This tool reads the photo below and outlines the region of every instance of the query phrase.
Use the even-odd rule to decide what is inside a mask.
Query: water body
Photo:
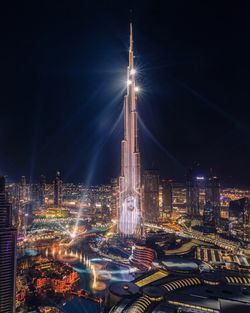
[[[117,281],[131,281],[133,278],[128,269],[124,267],[115,264],[106,259],[101,258],[89,250],[88,244],[83,242],[74,247],[68,248],[65,247],[29,249],[22,250],[21,254],[35,255],[39,253],[45,257],[51,257],[70,264],[79,275],[80,279],[78,287],[101,296],[104,295],[110,283]],[[99,305],[92,301],[76,297],[71,297],[57,305],[65,313],[96,313],[101,311]]]

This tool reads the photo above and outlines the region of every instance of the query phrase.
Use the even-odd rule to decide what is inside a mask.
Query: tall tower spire
[[[118,232],[122,235],[128,237],[139,237],[141,234],[141,184],[140,161],[140,156],[138,142],[138,127],[137,122],[138,118],[136,98],[136,90],[135,79],[136,71],[134,67],[133,38],[132,25],[130,22],[130,34],[129,59],[127,73],[127,93],[124,98],[124,137],[121,146],[121,175],[119,180],[120,198],[120,205],[118,217]]]
[[[130,23],[130,51],[133,51],[133,34],[132,23]]]
[[[133,36],[132,23],[130,23],[130,38],[129,53],[129,73],[132,69],[133,72],[134,64],[134,59],[133,44]]]

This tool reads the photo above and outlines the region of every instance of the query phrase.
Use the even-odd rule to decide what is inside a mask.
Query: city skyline
[[[8,56],[3,65],[2,94],[3,113],[1,119],[2,130],[1,137],[3,149],[0,158],[0,172],[16,181],[23,175],[35,182],[41,174],[45,174],[50,182],[59,169],[65,181],[81,181],[90,184],[104,183],[119,175],[118,146],[122,137],[121,126],[122,99],[126,86],[126,58],[127,48],[125,28],[128,22],[129,8],[122,10],[116,6],[107,7],[90,4],[67,10],[67,5],[52,4],[49,11],[43,8],[34,14],[36,19],[32,18],[35,9],[32,5],[21,9],[26,17],[20,22],[19,12],[10,10],[6,3],[4,46],[3,52]],[[165,9],[162,4],[157,8],[147,2],[142,13],[139,3],[133,7],[134,26],[138,35],[137,49],[135,55],[138,66],[143,110],[139,109],[140,116],[143,168],[157,167],[162,175],[177,180],[184,180],[186,169],[196,161],[206,168],[214,168],[217,175],[230,185],[249,186],[248,162],[250,153],[247,144],[249,130],[247,125],[248,107],[246,101],[248,93],[246,72],[249,67],[248,52],[249,47],[244,38],[247,27],[246,13],[249,9],[242,4],[234,6],[218,4],[215,11],[213,5],[199,4],[198,8],[191,4],[168,4]],[[52,18],[56,10],[66,15],[55,22]],[[96,12],[92,20],[84,12]],[[46,19],[47,26],[39,23]],[[15,61],[19,65],[14,69]],[[152,7],[155,14],[151,16]],[[16,17],[11,25],[12,17]]]
[[[200,312],[231,313],[239,310],[243,313],[250,312],[250,205],[248,127],[249,96],[247,67],[250,63],[247,52],[250,46],[245,40],[245,27],[250,20],[250,6],[215,5],[208,2],[143,2],[143,7],[136,1],[132,8],[128,2],[121,10],[120,3],[94,1],[76,5],[69,1],[46,3],[5,5],[3,49],[7,56],[0,79],[3,88],[0,121],[1,152],[0,157],[0,313],[115,313]]]

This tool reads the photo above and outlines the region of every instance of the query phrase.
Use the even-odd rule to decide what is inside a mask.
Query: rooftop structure
[[[185,274],[172,273],[164,270],[155,270],[143,275],[130,283],[114,283],[109,289],[109,293],[106,299],[107,306],[110,310],[109,313],[136,312],[140,313],[147,312],[202,312],[210,312],[214,313],[227,312],[233,312],[232,309],[239,309],[243,312],[249,312],[250,306],[250,276],[228,274],[224,272],[193,273]]]

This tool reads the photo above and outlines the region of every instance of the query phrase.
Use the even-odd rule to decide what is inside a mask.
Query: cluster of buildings
[[[5,178],[0,176],[0,312],[9,313],[15,312],[17,302],[19,306],[26,298],[26,289],[21,280],[16,278],[16,249],[17,233],[20,237],[26,234],[35,218],[41,225],[45,219],[53,223],[62,222],[60,226],[78,225],[80,214],[90,218],[92,224],[104,224],[114,219],[117,226],[116,232],[120,241],[129,239],[134,243],[129,263],[143,271],[149,270],[156,255],[154,250],[142,244],[145,234],[144,223],[157,224],[175,221],[184,215],[190,223],[190,227],[199,226],[198,230],[193,229],[191,236],[206,234],[209,239],[210,234],[223,233],[250,243],[250,194],[238,192],[239,197],[235,196],[237,191],[221,190],[219,178],[211,173],[204,175],[196,169],[189,170],[184,184],[178,184],[169,179],[161,178],[158,169],[149,169],[142,172],[138,139],[138,127],[137,94],[139,89],[136,82],[136,70],[134,66],[134,56],[132,30],[131,24],[130,33],[129,62],[127,72],[127,92],[124,98],[124,135],[121,145],[121,171],[119,179],[115,179],[108,185],[87,187],[82,185],[64,184],[58,170],[52,183],[47,185],[45,175],[41,176],[38,184],[28,184],[24,175],[18,184],[9,184],[5,188]],[[220,272],[206,273],[194,272],[173,273],[159,268],[143,275],[131,282],[113,284],[109,289],[106,300],[106,310],[112,312],[200,312],[223,312],[227,306],[235,306],[250,309],[249,294],[250,277],[237,274],[229,274]],[[69,292],[79,279],[77,272],[70,266],[64,263],[39,257],[28,271],[36,291],[51,291],[57,294],[63,294]],[[226,263],[229,257],[234,258],[214,249],[200,248],[196,252],[197,258],[208,263]],[[236,255],[232,262],[237,261],[239,265],[249,267],[249,260]],[[44,239],[49,242],[50,234]]]
[[[72,267],[59,261],[51,260],[45,258],[39,257],[37,261],[33,265],[29,274],[32,275],[32,281],[34,286],[37,291],[42,291],[46,292],[51,291],[57,294],[63,294],[71,291],[73,286],[76,284],[79,279],[79,276],[76,271],[74,271]]]
[[[89,217],[96,220],[97,223],[110,222],[112,216],[111,212],[112,198],[112,185],[91,186],[87,187],[82,184],[77,184],[63,183],[60,172],[58,170],[52,183],[47,183],[44,175],[41,175],[38,183],[27,183],[25,176],[22,176],[19,183],[6,183],[6,191],[9,201],[12,205],[13,215],[12,214],[13,224],[16,227],[19,237],[25,236],[29,230],[33,222],[42,219],[46,220],[59,219],[62,221],[64,219],[70,219],[78,216],[78,212],[82,210],[84,217]]]
[[[195,255],[196,259],[199,260],[203,261],[210,264],[215,268],[219,268],[223,269],[243,272],[248,273],[250,272],[250,258],[243,255],[235,254],[223,249],[200,246],[196,248]]]
[[[16,309],[18,309],[23,306],[24,306],[27,296],[28,286],[27,288],[26,280],[23,276],[19,275],[16,278]]]
[[[250,241],[250,198],[245,197],[240,199],[230,201],[228,212],[228,221],[229,221],[227,230],[233,235],[241,240]]]
[[[200,220],[203,227],[204,233],[224,232],[245,241],[250,241],[250,217],[249,192],[233,188],[222,189],[219,178],[213,174],[204,175],[199,173],[205,172],[196,169],[188,171],[185,183],[178,183],[160,176],[159,170],[151,169],[143,171],[141,180],[140,199],[131,198],[136,204],[144,222],[149,223],[162,223],[175,220],[181,216],[186,216],[194,220]],[[25,234],[35,218],[68,218],[76,216],[79,210],[83,208],[84,217],[89,217],[97,223],[109,222],[113,219],[120,219],[121,214],[120,207],[120,200],[119,179],[113,179],[110,184],[97,186],[85,186],[81,184],[75,184],[63,183],[60,173],[58,171],[52,184],[46,183],[45,175],[41,175],[39,184],[27,184],[24,175],[19,183],[9,183],[6,187],[14,213],[13,223],[17,229],[19,234]],[[128,204],[123,203],[123,207]]]

